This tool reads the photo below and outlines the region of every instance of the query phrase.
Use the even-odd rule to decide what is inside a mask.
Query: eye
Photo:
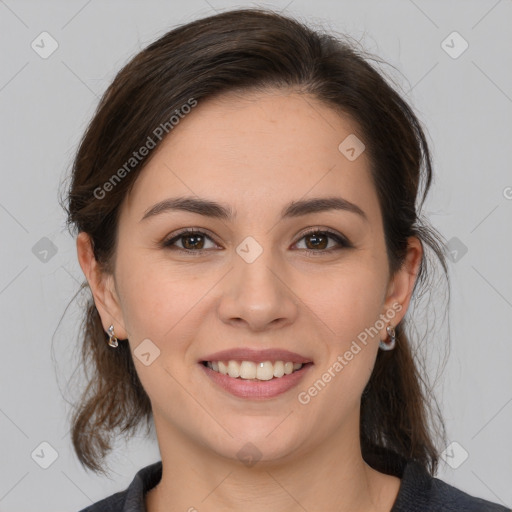
[[[306,247],[302,248],[308,253],[321,254],[325,252],[343,248],[349,248],[354,246],[343,236],[327,229],[322,229],[316,228],[303,234],[296,246],[302,240],[306,240]],[[200,253],[205,250],[215,248],[216,244],[212,247],[205,247],[205,240],[213,241],[212,237],[203,230],[191,228],[188,228],[181,231],[162,243],[162,246],[166,248],[177,249],[184,252],[191,253]],[[329,247],[329,241],[335,241],[334,246]],[[178,243],[182,245],[175,245]]]
[[[212,240],[212,238],[204,231],[190,228],[183,230],[171,238],[163,242],[162,246],[169,248],[176,248],[183,251],[192,252],[200,252],[209,248],[205,246],[205,239]],[[176,246],[176,242],[180,242],[182,247]]]
[[[349,241],[343,236],[330,230],[322,229],[315,229],[304,233],[298,243],[302,240],[306,240],[305,247],[304,249],[309,253],[320,253],[334,250],[335,249],[352,247]],[[329,247],[329,240],[334,241],[335,242],[334,247]]]

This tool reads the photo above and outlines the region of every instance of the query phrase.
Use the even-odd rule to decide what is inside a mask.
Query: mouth
[[[300,371],[304,366],[313,363],[296,363],[289,361],[266,361],[262,362],[248,361],[238,361],[234,360],[220,361],[202,361],[203,365],[209,368],[213,371],[232,378],[250,381],[266,381],[283,378],[284,376]]]
[[[209,380],[214,385],[214,389],[227,392],[234,397],[255,400],[267,400],[279,396],[296,387],[313,365],[312,361],[303,363],[285,361],[252,361],[220,360],[218,361],[200,361],[199,366]]]

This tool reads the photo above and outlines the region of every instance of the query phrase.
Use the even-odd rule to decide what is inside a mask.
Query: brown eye
[[[304,238],[307,240],[309,239],[309,246],[306,241],[306,245],[308,245],[308,249],[326,249],[328,245],[328,241],[330,237],[322,233],[314,233],[309,235]]]
[[[202,249],[204,245],[204,240],[202,235],[198,234],[187,234],[180,237],[183,242],[181,243],[185,249]]]
[[[305,245],[306,245],[305,250],[311,253],[320,253],[336,249],[352,247],[352,245],[342,236],[336,233],[330,231],[320,230],[315,230],[304,234],[300,240],[306,240]],[[329,246],[329,239],[335,242],[334,246]]]
[[[200,252],[209,248],[204,246],[207,240],[212,240],[211,237],[202,231],[194,230],[186,230],[179,233],[163,243],[163,246],[167,248],[175,248],[179,250],[193,252]],[[181,243],[181,246],[176,244],[177,242]]]

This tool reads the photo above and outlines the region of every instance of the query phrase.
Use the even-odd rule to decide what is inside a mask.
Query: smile
[[[252,361],[205,361],[206,366],[214,371],[231,377],[235,379],[254,380],[270,380],[274,378],[279,379],[285,375],[289,375],[294,372],[302,368],[302,363],[297,363],[278,361],[273,362],[269,361],[256,362]]]
[[[201,365],[207,376],[216,384],[233,395],[243,398],[262,399],[269,399],[281,394],[296,386],[314,363],[298,363],[278,361],[267,361],[261,362],[228,360],[230,361],[203,361]]]

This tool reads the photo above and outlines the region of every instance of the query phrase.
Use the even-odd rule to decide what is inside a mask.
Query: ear
[[[408,308],[412,295],[422,258],[423,252],[423,248],[420,240],[414,236],[408,237],[408,246],[405,259],[401,267],[390,280],[384,306],[383,315],[389,319],[389,324],[395,327],[404,317]],[[381,333],[381,339],[385,340],[388,336],[386,331],[387,323]]]
[[[93,252],[91,239],[88,233],[80,232],[76,240],[78,260],[84,274],[91,290],[96,307],[100,315],[103,327],[106,333],[110,325],[114,325],[114,331],[117,338],[122,339],[128,338],[118,296],[115,289],[114,276],[102,270],[95,257]]]

